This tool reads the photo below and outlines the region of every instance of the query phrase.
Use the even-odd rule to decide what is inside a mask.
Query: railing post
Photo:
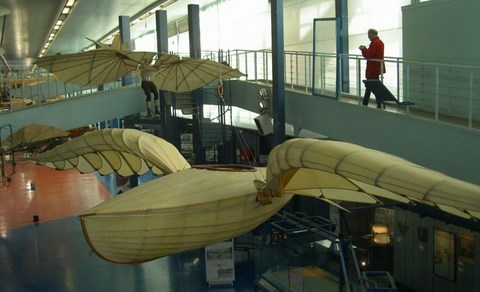
[[[356,73],[357,77],[356,78],[357,87],[357,91],[359,106],[361,103],[362,98],[361,93],[361,88],[362,90],[361,81],[361,59],[357,57],[356,60],[356,66],[357,68]]]
[[[55,84],[55,86],[56,96],[60,96],[59,90],[58,88],[58,84],[57,80],[54,80]],[[48,83],[49,85],[51,81],[50,76],[51,76],[49,72],[48,75],[48,79],[49,81]]]
[[[39,75],[38,73],[39,72],[35,73],[37,82],[37,93],[38,91],[37,98],[37,102],[36,106],[40,106],[42,102],[42,96],[43,98],[42,92],[42,88]],[[50,91],[50,87],[47,80],[46,84],[48,93],[49,93],[48,96],[51,96]],[[31,92],[31,96],[34,101],[36,99],[33,99],[33,95]]]
[[[37,101],[35,101],[35,97],[33,95],[33,86],[29,86],[30,92],[30,99],[34,101],[34,103],[38,105],[39,103],[38,99]],[[37,86],[37,90],[38,92],[38,88]]]
[[[298,71],[299,71],[298,64],[298,53],[296,50],[295,55],[295,84],[298,85],[299,85],[298,74],[299,74]]]
[[[247,53],[248,55],[247,51],[244,51],[245,55],[244,53],[245,57],[245,75],[246,73],[248,77],[248,57]],[[238,51],[237,50],[237,54],[238,62],[240,62],[240,59]]]
[[[322,95],[324,93],[325,83],[325,67],[324,69],[325,63],[325,56],[322,54],[320,58],[320,74],[319,74],[321,87],[321,91]]]
[[[435,121],[437,121],[438,123],[439,117],[439,68],[437,65],[435,72],[436,74],[435,79],[436,77],[435,86]]]
[[[404,82],[404,91],[406,94],[407,101],[410,101],[409,89],[410,77],[410,64],[407,64],[406,73],[406,82]],[[407,105],[406,109],[406,113],[408,116],[409,112],[409,108]]]
[[[293,59],[291,54],[289,52],[288,54],[290,58],[290,78],[291,90],[293,91],[294,88],[293,83]],[[285,57],[286,59],[287,54],[286,52]]]
[[[257,51],[254,51],[254,71],[255,69],[254,75],[254,79],[257,84],[258,80],[258,70]]]
[[[473,70],[471,70],[470,73],[470,87],[469,106],[468,123],[468,127],[471,128],[472,128],[473,124],[473,86]]]
[[[384,71],[385,69],[384,62],[382,61],[377,61],[380,62],[381,71],[380,72],[381,76],[380,74],[380,79],[383,84],[384,81],[384,73],[382,73],[386,71]]]
[[[236,60],[237,68],[241,69],[240,68],[240,60],[239,51],[237,50],[235,50],[236,54]]]
[[[21,97],[23,103],[25,95],[24,88],[26,87],[22,85],[25,84],[24,79],[24,73],[22,70],[20,77],[21,75],[21,85],[22,83],[21,90]],[[13,104],[9,105],[11,106],[13,112]]]
[[[336,79],[335,94],[337,101],[340,101],[341,100],[343,85],[342,87],[343,81],[342,76],[342,72],[343,64],[342,66],[343,59],[341,58],[343,58],[341,54],[337,54],[336,59]]]
[[[231,59],[230,48],[229,50],[228,48],[227,53],[226,59],[229,65],[230,64],[234,69],[235,67],[236,69],[237,65],[236,63],[234,68],[233,66],[232,62],[231,64]]]
[[[395,59],[397,60],[397,67],[396,65],[397,73],[397,96],[399,101],[403,101],[404,100],[402,96],[402,100],[400,97],[400,60],[399,58]]]
[[[264,53],[265,55],[265,66],[264,68],[265,72],[265,76],[266,82],[268,85],[269,77],[269,73],[268,66],[269,62],[268,61],[268,52],[265,51]]]
[[[304,59],[305,69],[304,67],[305,74],[304,72],[305,80],[305,93],[308,94],[308,80],[310,80],[309,77],[310,77],[308,73],[309,72],[308,67],[312,67],[310,66],[306,66],[310,64],[310,58],[306,55],[304,55]]]

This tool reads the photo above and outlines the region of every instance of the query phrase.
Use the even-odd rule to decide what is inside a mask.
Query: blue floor
[[[233,287],[209,287],[206,281],[204,248],[172,256],[161,258],[144,264],[130,265],[114,264],[101,259],[92,253],[84,238],[80,223],[77,217],[69,217],[61,219],[8,230],[5,234],[0,234],[0,292],[46,291],[50,292],[79,291],[189,291],[255,291],[254,260],[243,257],[241,253],[235,263],[235,279]]]
[[[202,249],[163,258],[147,263],[135,265],[120,265],[107,262],[92,254],[84,238],[79,221],[76,217],[69,218],[16,229],[9,231],[8,237],[0,239],[0,291],[98,291],[254,291],[254,280],[253,263],[245,262],[236,264],[236,280],[233,288],[208,288],[205,278],[204,257],[204,250]]]

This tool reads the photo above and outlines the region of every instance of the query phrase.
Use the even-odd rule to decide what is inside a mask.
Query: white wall
[[[480,1],[476,0],[437,0],[417,4],[404,7],[403,20],[404,24],[403,33],[403,43],[404,57],[408,59],[418,59],[431,61],[461,63],[472,65],[480,65],[479,52],[480,40],[475,33],[480,25],[480,18],[477,13],[480,9]]]
[[[478,14],[480,7],[480,0],[437,0],[414,4],[403,8],[403,55],[406,60],[420,60],[446,64],[451,63],[476,66],[480,65],[480,59],[478,53],[480,46],[480,40],[476,37],[475,32],[480,25]],[[478,119],[480,110],[479,99],[479,68],[451,68],[438,66],[436,67],[425,64],[410,65],[410,74],[416,74],[421,78],[410,78],[410,82],[404,85],[410,92],[411,101],[415,102],[416,108],[431,112],[436,106],[440,113],[452,116],[468,116],[471,106],[473,119]],[[422,92],[421,96],[417,92]]]

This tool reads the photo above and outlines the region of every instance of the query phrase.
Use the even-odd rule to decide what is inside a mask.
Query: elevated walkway
[[[50,125],[64,129],[70,129],[80,127],[102,121],[105,121],[138,113],[146,110],[144,93],[140,87],[135,85],[131,85],[115,89],[108,90],[72,98],[67,98],[61,101],[27,107],[11,112],[0,114],[0,125],[11,124],[14,130],[30,124],[35,123]]]
[[[480,160],[480,132],[476,129],[456,126],[402,113],[401,111],[393,112],[394,106],[386,110],[361,106],[353,102],[341,102],[328,98],[291,91],[285,91],[286,123],[293,125],[295,136],[304,130],[339,140],[350,142],[396,155],[416,163],[465,181],[480,184],[480,164],[476,163]],[[139,86],[130,86],[112,90],[105,91],[90,95],[0,115],[0,125],[11,124],[15,130],[32,123],[48,124],[65,129],[70,129],[102,121],[119,118],[145,111],[144,93]],[[236,80],[226,82],[225,99],[234,106],[256,112],[258,111],[258,91],[266,85]]]

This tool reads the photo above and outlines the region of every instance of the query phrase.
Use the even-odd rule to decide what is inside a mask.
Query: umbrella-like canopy
[[[158,89],[169,91],[177,93],[190,92],[201,87],[206,86],[217,80],[222,79],[238,78],[245,75],[237,69],[235,69],[225,64],[205,59],[193,58],[185,58],[174,60],[163,60],[160,57],[154,66],[159,69],[160,75],[158,73],[154,82]]]
[[[62,129],[54,127],[54,126],[38,124],[30,124],[16,131],[13,135],[9,136],[3,141],[2,140],[2,145],[7,146],[15,146],[21,144],[25,144],[40,141],[57,137],[65,137],[69,135],[69,132],[65,131]]]
[[[78,84],[83,86],[88,85],[99,85],[110,82],[114,82],[123,76],[136,70],[138,65],[146,62],[150,63],[157,52],[134,52],[114,49],[105,46],[98,49],[89,51],[64,55],[57,55],[42,57],[37,60],[36,64],[40,67],[44,68],[66,83]]]
[[[69,132],[63,130],[49,125],[34,124],[30,124],[18,130],[14,133],[3,140],[1,145],[8,147],[14,151],[22,151],[20,150],[33,151],[44,150],[50,146],[55,146],[66,141],[69,134]]]

